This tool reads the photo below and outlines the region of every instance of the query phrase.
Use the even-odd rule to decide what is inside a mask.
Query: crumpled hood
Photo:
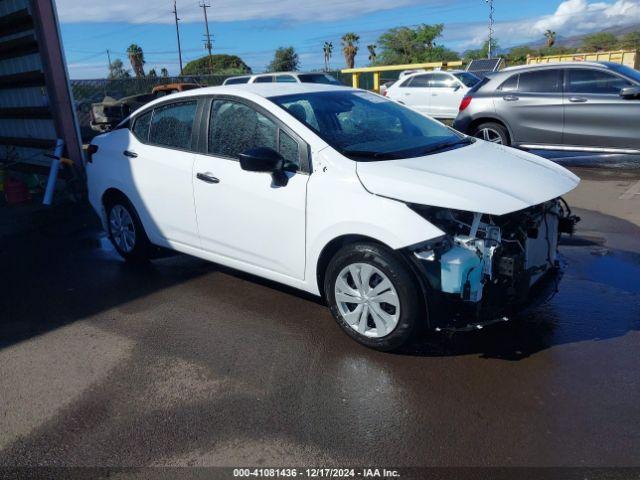
[[[426,156],[407,159],[357,163],[357,174],[365,188],[371,193],[411,203],[498,215],[509,213],[556,198],[575,188],[580,180],[577,176],[557,164],[537,156],[518,150],[478,140],[472,145]]]

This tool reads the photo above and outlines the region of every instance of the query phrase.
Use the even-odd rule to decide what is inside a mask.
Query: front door
[[[564,145],[587,147],[640,149],[640,100],[622,98],[619,94],[622,88],[632,86],[629,81],[612,73],[590,68],[572,68],[566,70],[565,93],[564,97],[565,121],[563,140]]]
[[[207,146],[207,154],[196,155],[194,170],[194,196],[202,248],[209,252],[248,265],[297,279],[304,279],[305,255],[306,187],[309,176],[305,171],[306,146],[297,136],[260,107],[239,99],[221,98],[211,101]],[[243,171],[237,158],[240,153],[256,147],[268,147],[279,151],[284,158],[289,181],[286,186],[275,186],[269,173]]]
[[[513,144],[552,144],[557,145],[561,143],[564,119],[563,112],[562,77],[562,69],[551,68],[515,74],[508,79],[497,89],[494,104],[497,112],[505,121],[510,128]]]

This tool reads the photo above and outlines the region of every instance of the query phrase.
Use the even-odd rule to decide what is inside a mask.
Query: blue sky
[[[445,23],[445,32],[439,43],[458,51],[478,47],[487,36],[488,6],[483,0],[331,0],[217,0],[209,10],[210,30],[214,37],[214,52],[239,55],[256,71],[262,71],[273,56],[274,50],[280,46],[294,46],[300,55],[302,69],[318,69],[323,64],[322,47],[324,41],[334,41],[333,67],[344,67],[344,61],[340,52],[340,36],[349,30],[361,35],[361,49],[355,64],[362,66],[367,64],[366,45],[374,42],[383,31],[396,26],[410,26],[422,23]],[[130,43],[137,43],[143,48],[147,62],[146,69],[167,67],[172,75],[178,72],[177,46],[172,12],[173,0],[111,0],[107,1],[57,0],[58,14],[71,78],[103,78],[107,72],[107,48],[111,51],[111,59],[120,58],[128,66],[125,50]],[[502,48],[542,38],[542,33],[549,27],[563,36],[592,32],[611,26],[640,23],[640,0],[494,0],[496,35]],[[203,15],[198,0],[177,0],[184,63],[204,55],[203,35],[204,31]]]

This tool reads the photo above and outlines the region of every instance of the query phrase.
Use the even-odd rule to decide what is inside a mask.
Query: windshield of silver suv
[[[470,144],[472,140],[459,134],[453,130],[410,109],[377,95],[362,91],[327,91],[270,97],[271,101],[283,108],[314,131],[325,141],[335,149],[349,158],[360,161],[371,161],[408,158],[431,154]]]
[[[322,73],[315,73],[311,74],[299,74],[298,77],[301,82],[304,83],[329,84],[332,85],[342,85],[337,79],[332,76],[328,74]]]

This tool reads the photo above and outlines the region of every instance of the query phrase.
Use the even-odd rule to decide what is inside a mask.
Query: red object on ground
[[[23,203],[29,201],[31,198],[29,191],[26,184],[20,180],[15,178],[7,177],[4,181],[4,191],[6,200],[8,204],[14,204]]]

